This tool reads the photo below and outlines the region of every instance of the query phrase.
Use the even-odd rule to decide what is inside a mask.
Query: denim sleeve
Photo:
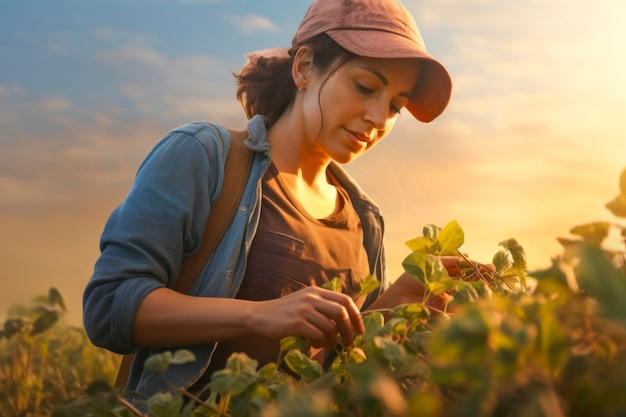
[[[134,348],[132,341],[132,325],[137,308],[145,296],[155,289],[167,286],[171,287],[180,270],[183,257],[198,249],[212,200],[221,185],[220,174],[223,170],[223,143],[217,140],[200,142],[193,134],[181,130],[171,132],[152,150],[139,169],[133,185],[127,197],[112,213],[105,226],[100,243],[101,254],[96,262],[93,273],[85,289],[83,297],[83,320],[86,332],[93,344],[118,353],[130,353]]]

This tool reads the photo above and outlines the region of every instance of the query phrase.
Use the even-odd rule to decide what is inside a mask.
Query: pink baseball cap
[[[317,35],[325,33],[342,47],[355,55],[372,58],[416,58],[422,62],[418,82],[412,98],[406,107],[414,117],[423,122],[430,122],[442,113],[449,101],[452,87],[452,81],[445,67],[428,53],[415,21],[407,9],[398,0],[315,0],[308,9],[292,41],[292,47],[301,46],[305,41]]]

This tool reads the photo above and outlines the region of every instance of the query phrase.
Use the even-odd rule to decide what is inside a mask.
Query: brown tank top
[[[329,173],[329,180],[338,190],[337,209],[330,217],[317,219],[308,214],[291,193],[272,163],[262,181],[263,192],[260,222],[247,259],[247,269],[236,298],[259,301],[277,298],[314,284],[320,286],[338,276],[342,280],[343,292],[353,296],[358,293],[361,281],[370,273],[367,256],[363,246],[363,233],[360,221],[346,192]],[[248,336],[219,343],[206,376],[216,370],[223,369],[227,358],[234,352],[244,352],[258,361],[260,366],[278,359],[280,341]]]

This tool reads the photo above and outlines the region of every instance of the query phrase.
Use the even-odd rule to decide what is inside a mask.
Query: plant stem
[[[362,317],[372,313],[377,312],[384,313],[388,313],[392,311],[392,309],[388,308],[383,308],[379,309],[375,309],[363,311],[360,313]]]
[[[489,287],[493,289],[490,283],[490,280],[486,278],[480,270],[476,267],[475,263],[468,258],[461,252],[458,250],[455,252],[466,261],[467,261],[471,268],[477,276],[485,282]],[[491,271],[490,273],[495,279],[499,279],[501,281],[512,291],[516,291],[504,278],[495,271]]]
[[[224,415],[225,414],[221,414],[220,410],[208,404],[198,397],[190,392],[183,388],[180,388],[179,391],[182,394],[193,400],[193,401],[199,405],[204,407],[216,413],[220,413],[220,415]]]
[[[123,398],[121,394],[117,394],[117,398],[120,403],[126,407],[133,413],[137,416],[142,417],[149,417],[148,415],[143,413],[137,409],[134,405],[124,398]]]

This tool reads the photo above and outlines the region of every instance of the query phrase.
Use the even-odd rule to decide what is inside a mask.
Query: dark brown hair
[[[266,117],[268,127],[274,124],[293,100],[297,91],[291,72],[296,48],[291,48],[287,57],[261,57],[255,62],[248,63],[235,77],[237,81],[237,99],[242,103],[247,119],[259,113]],[[354,56],[339,45],[326,34],[320,34],[306,41],[300,46],[309,46],[313,51],[313,66],[321,72],[328,71],[327,77]]]

